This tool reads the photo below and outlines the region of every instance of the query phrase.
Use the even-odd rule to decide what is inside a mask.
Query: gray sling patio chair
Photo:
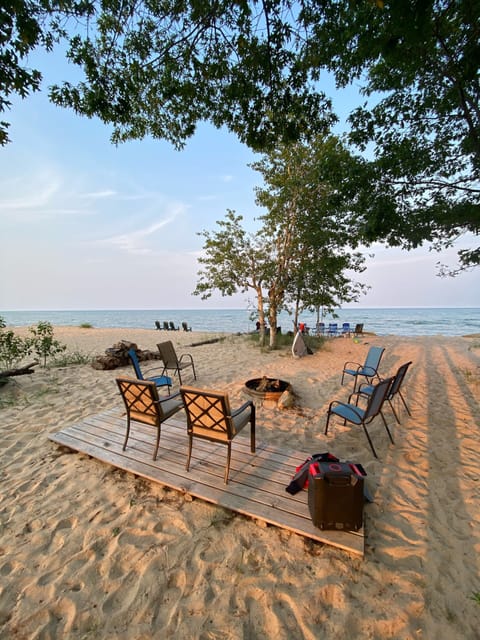
[[[187,430],[189,438],[189,444],[186,470],[189,470],[192,451],[192,446],[194,437],[216,442],[220,442],[227,445],[227,458],[224,476],[224,483],[228,484],[231,456],[231,445],[233,438],[250,422],[250,444],[251,452],[255,453],[255,424],[256,420],[255,407],[253,401],[247,401],[239,408],[232,411],[227,393],[203,390],[184,386],[180,388],[187,419]]]
[[[345,362],[342,375],[341,384],[343,385],[345,375],[349,375],[354,377],[354,382],[353,393],[356,390],[357,380],[360,376],[365,377],[368,383],[371,384],[374,378],[380,379],[378,372],[380,361],[385,350],[383,347],[371,346],[368,352],[364,364],[349,361]]]
[[[173,395],[160,399],[158,395],[158,391],[155,383],[151,381],[125,378],[117,378],[116,381],[123,399],[126,408],[127,418],[127,429],[123,449],[125,451],[130,432],[130,426],[132,421],[141,423],[155,427],[157,432],[153,460],[156,460],[160,441],[161,429],[161,423],[183,408],[183,403],[179,392]]]
[[[182,355],[178,358],[174,347],[171,340],[156,344],[158,349],[164,366],[163,373],[170,371],[174,371],[174,375],[178,374],[180,384],[182,384],[181,372],[188,367],[192,369],[194,379],[196,380],[196,375],[193,357],[187,353]]]
[[[374,456],[378,458],[377,454],[367,429],[367,425],[372,422],[375,417],[380,414],[391,442],[395,444],[382,411],[383,405],[388,395],[389,390],[394,378],[392,377],[383,380],[374,386],[372,394],[368,398],[367,406],[363,409],[351,401],[355,395],[358,401],[358,393],[352,393],[349,398],[347,403],[335,400],[330,403],[327,414],[327,420],[324,433],[327,434],[331,415],[334,415],[343,419],[345,424],[349,422],[357,425],[362,426]]]
[[[412,415],[402,394],[401,389],[408,369],[412,362],[411,360],[409,362],[402,364],[398,369],[388,393],[386,400],[388,401],[397,422],[400,424],[400,420],[394,407],[393,403],[397,394],[409,415]],[[367,383],[363,383],[359,386],[358,393],[359,395],[370,396],[373,392],[374,386]]]

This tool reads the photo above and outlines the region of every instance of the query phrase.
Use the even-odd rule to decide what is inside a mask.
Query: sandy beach
[[[263,352],[241,336],[229,335],[214,343],[190,346],[217,336],[210,334],[146,330],[55,327],[55,338],[73,351],[95,356],[122,339],[135,342],[140,349],[156,350],[156,343],[171,338],[179,354],[192,353],[197,369],[197,386],[228,390],[233,406],[245,401],[244,380],[265,375],[289,380],[296,397],[296,407],[282,410],[268,405],[257,405],[257,439],[275,442],[276,446],[313,453],[327,451],[343,459],[355,459],[364,465],[374,502],[365,507],[365,556],[363,560],[342,551],[185,496],[52,443],[47,435],[84,417],[121,404],[114,379],[131,373],[130,367],[107,371],[93,369],[90,364],[36,370],[33,375],[18,376],[0,389],[1,424],[0,571],[0,638],[22,640],[109,638],[135,640],[158,638],[228,640],[265,638],[279,640],[316,639],[475,640],[480,635],[480,337],[433,337],[414,338],[365,336],[357,342],[345,338],[330,339],[322,350],[298,360],[287,350]],[[375,460],[362,431],[334,420],[327,438],[324,434],[327,407],[332,399],[347,399],[353,383],[340,384],[344,361],[362,362],[370,345],[386,347],[380,373],[393,374],[401,363],[412,361],[403,390],[412,418],[399,406],[401,424],[396,424],[390,409],[384,411],[396,441],[390,444],[380,419],[369,429],[380,459]]]

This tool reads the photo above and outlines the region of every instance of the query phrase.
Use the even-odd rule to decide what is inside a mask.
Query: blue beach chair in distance
[[[170,395],[170,389],[172,385],[172,380],[170,377],[163,375],[144,377],[143,373],[142,373],[138,357],[134,348],[130,348],[128,352],[129,357],[137,378],[139,380],[154,382],[156,387],[167,386],[168,388],[168,392]]]
[[[374,378],[380,379],[378,372],[378,368],[385,349],[384,347],[371,346],[367,354],[364,364],[349,361],[345,362],[343,370],[341,383],[343,386],[345,375],[350,375],[354,377],[354,382],[353,393],[356,390],[357,380],[360,376],[365,377],[368,383],[371,384]]]

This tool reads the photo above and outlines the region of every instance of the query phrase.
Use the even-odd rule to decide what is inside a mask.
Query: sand
[[[286,351],[262,352],[240,336],[227,336],[220,342],[189,347],[213,334],[115,329],[57,328],[54,336],[72,350],[98,356],[120,339],[135,341],[140,349],[153,349],[161,339],[172,338],[178,353],[193,353],[200,387],[227,389],[235,406],[246,399],[242,389],[245,379],[267,375],[289,380],[298,399],[294,409],[257,405],[257,437],[285,448],[313,453],[325,451],[363,463],[375,501],[365,508],[366,551],[364,559],[252,520],[154,484],[52,443],[47,435],[86,416],[121,404],[113,378],[130,373],[130,367],[109,371],[94,370],[89,364],[47,369],[37,368],[33,375],[17,377],[0,390],[1,415],[0,590],[0,637],[7,639],[94,638],[267,639],[431,639],[466,640],[480,638],[480,338],[421,337],[415,338],[366,336],[357,343],[350,339],[330,339],[324,349],[299,360]],[[393,373],[404,361],[413,360],[403,389],[412,417],[399,407],[401,425],[395,424],[391,411],[385,410],[397,444],[391,446],[380,420],[372,425],[371,435],[381,459],[375,461],[362,431],[334,421],[327,438],[323,434],[327,407],[332,398],[347,399],[352,384],[339,385],[345,360],[362,361],[371,344],[386,346],[381,373]]]

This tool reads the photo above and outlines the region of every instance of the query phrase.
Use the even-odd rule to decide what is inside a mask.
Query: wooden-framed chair
[[[130,432],[131,421],[134,421],[155,427],[157,432],[156,441],[153,457],[156,461],[160,441],[161,429],[161,423],[183,408],[183,403],[179,392],[167,397],[159,398],[157,387],[153,381],[124,378],[117,378],[116,381],[126,408],[127,420],[127,429],[123,449],[125,451]]]
[[[158,349],[164,366],[162,374],[169,371],[173,371],[174,375],[178,374],[180,384],[182,384],[181,372],[188,368],[192,369],[194,379],[196,380],[196,373],[192,355],[187,353],[183,354],[178,358],[174,347],[171,340],[156,344]]]
[[[228,484],[231,456],[231,445],[234,438],[246,425],[250,423],[250,444],[251,452],[255,453],[255,424],[256,418],[254,401],[247,401],[241,407],[232,411],[227,393],[216,391],[211,391],[182,386],[180,389],[187,418],[187,430],[189,438],[189,443],[186,470],[189,470],[194,437],[221,443],[227,445],[227,458],[223,483]]]
[[[168,386],[168,392],[170,395],[170,389],[172,385],[172,379],[168,376],[162,375],[164,374],[153,376],[149,376],[145,377],[141,369],[137,353],[132,347],[128,352],[128,356],[134,369],[136,376],[138,380],[145,380],[149,381],[154,382],[157,387]]]
[[[345,362],[342,374],[341,384],[343,385],[345,375],[349,375],[354,377],[354,383],[353,392],[355,392],[358,378],[361,377],[365,377],[368,383],[371,384],[374,378],[380,379],[378,372],[379,365],[385,349],[384,347],[371,346],[367,354],[364,364],[349,361]]]
[[[392,384],[389,390],[386,400],[388,401],[397,422],[400,424],[400,420],[393,404],[396,396],[398,395],[410,417],[412,415],[401,391],[402,386],[408,369],[412,362],[411,360],[409,362],[402,364],[398,369],[396,373]],[[359,395],[370,396],[373,392],[374,386],[367,383],[363,383],[359,386],[358,393]]]
[[[345,424],[349,422],[360,426],[361,424],[375,458],[378,458],[377,454],[366,426],[373,421],[376,416],[380,414],[390,440],[394,445],[394,441],[382,411],[383,405],[387,397],[394,378],[390,377],[383,380],[374,386],[365,408],[359,407],[357,403],[352,402],[353,397],[361,395],[357,392],[350,395],[347,403],[335,400],[330,403],[327,413],[327,420],[324,433],[327,435],[329,425],[330,417],[334,415],[343,419]]]

